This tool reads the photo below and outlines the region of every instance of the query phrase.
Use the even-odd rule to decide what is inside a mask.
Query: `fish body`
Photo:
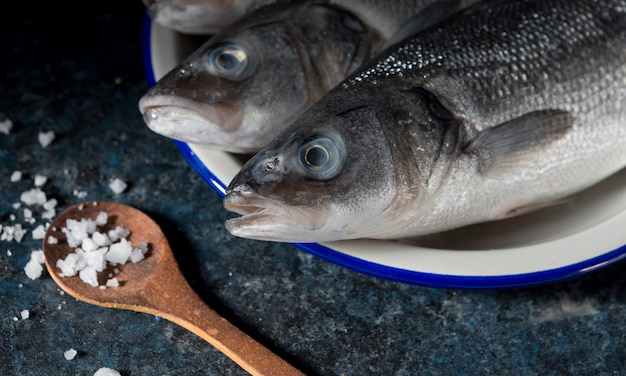
[[[339,84],[247,163],[229,185],[224,202],[225,208],[243,215],[225,223],[229,232],[242,237],[276,241],[311,242],[361,238],[397,239],[408,238],[517,215],[555,202],[603,180],[626,166],[626,0],[498,0],[477,4],[442,23],[394,45]]]
[[[256,7],[271,3],[279,0],[234,0],[230,1],[212,0],[142,0],[151,19],[155,22],[159,24],[185,34],[200,35],[210,35],[229,25],[242,17]]]
[[[384,2],[369,0],[304,0],[287,3],[280,2],[260,7],[239,21],[215,35],[177,67],[161,79],[140,99],[139,108],[148,127],[157,133],[177,140],[204,145],[211,148],[240,153],[254,153],[263,147],[324,94],[377,53],[398,33],[408,33],[415,29],[425,28],[477,0],[405,0],[397,2]]]

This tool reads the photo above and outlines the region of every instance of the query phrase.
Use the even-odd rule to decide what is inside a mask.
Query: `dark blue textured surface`
[[[312,256],[289,245],[243,240],[229,236],[222,224],[229,215],[222,207],[220,198],[186,162],[173,142],[148,131],[137,111],[137,101],[147,88],[142,65],[141,38],[142,2],[114,1],[87,4],[87,9],[78,9],[79,18],[58,9],[30,9],[11,14],[0,26],[0,119],[9,118],[16,124],[10,135],[0,134],[0,225],[25,224],[23,210],[13,208],[23,191],[32,188],[35,173],[49,177],[43,188],[48,197],[59,200],[59,210],[81,200],[110,200],[128,203],[148,213],[161,225],[188,280],[205,301],[237,325],[311,375],[498,375],[507,374],[574,375],[626,374],[626,274],[623,262],[567,282],[532,288],[478,291],[428,288],[394,282],[354,272]],[[0,375],[91,375],[102,366],[118,369],[124,376],[157,375],[242,375],[246,373],[202,340],[174,324],[145,314],[101,308],[62,295],[48,274],[31,281],[22,270],[32,251],[42,246],[29,232],[21,242],[0,242]],[[130,184],[125,192],[116,196],[106,185],[111,177],[119,177]],[[37,142],[37,132],[53,130],[58,138],[44,150]],[[25,173],[22,181],[9,182],[9,175],[17,169]],[[62,353],[72,347],[79,352],[75,360],[66,360]],[[14,321],[24,308],[30,311],[30,319]],[[38,207],[32,207],[37,224],[44,223]],[[87,191],[87,197],[79,200],[72,191]]]

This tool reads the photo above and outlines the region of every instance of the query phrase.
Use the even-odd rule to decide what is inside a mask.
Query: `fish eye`
[[[211,72],[221,77],[229,79],[241,79],[245,78],[244,75],[249,64],[249,60],[247,51],[242,46],[232,43],[219,45],[210,52],[207,58]]]
[[[311,175],[315,178],[321,180],[327,180],[335,177],[343,165],[345,158],[345,147],[337,142],[326,137],[320,137],[304,144],[298,149],[298,158],[301,166]]]

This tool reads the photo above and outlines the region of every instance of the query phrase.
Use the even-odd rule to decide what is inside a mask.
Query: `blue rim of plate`
[[[562,267],[529,273],[494,276],[433,274],[397,268],[366,261],[346,254],[317,243],[290,243],[295,247],[322,259],[354,271],[388,280],[427,287],[457,289],[499,289],[529,287],[558,282],[578,277],[603,268],[626,259],[626,244],[613,250],[587,260]],[[225,196],[226,185],[222,182],[211,172],[194,152],[188,144],[180,141],[173,141],[185,159],[192,167],[221,198]],[[151,36],[152,21],[146,12],[143,19],[141,41],[144,70],[149,88],[156,82],[151,60],[150,40]]]

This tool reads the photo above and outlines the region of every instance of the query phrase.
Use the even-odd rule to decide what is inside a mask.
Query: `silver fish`
[[[285,0],[233,0],[229,1],[217,0],[142,0],[151,19],[155,22],[172,29],[185,34],[202,35],[210,35],[229,25],[242,17],[253,9],[259,6],[277,1],[287,1]]]
[[[287,4],[277,3],[259,8],[238,22],[214,36],[182,63],[164,77],[140,99],[139,108],[149,128],[164,136],[217,149],[240,153],[257,152],[330,89],[382,49],[384,43],[396,37],[396,33],[408,33],[413,30],[425,28],[477,0],[407,0],[395,2],[385,2],[369,0],[333,0],[329,1],[301,1]]]
[[[449,20],[397,44],[339,84],[258,154],[248,161],[230,184],[224,202],[225,208],[243,215],[225,222],[227,230],[236,236],[275,241],[312,242],[359,238],[402,239],[517,215],[556,202],[602,180],[626,167],[626,0],[498,0],[476,5]]]

